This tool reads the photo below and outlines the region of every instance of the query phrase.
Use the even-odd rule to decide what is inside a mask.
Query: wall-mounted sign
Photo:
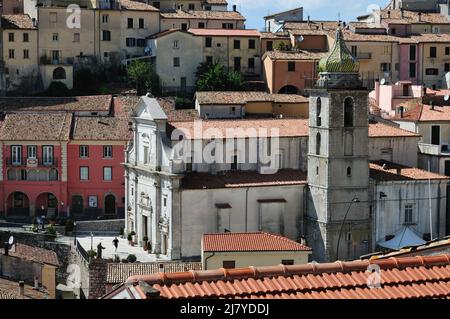
[[[97,196],[89,196],[88,199],[88,203],[90,208],[97,208]]]

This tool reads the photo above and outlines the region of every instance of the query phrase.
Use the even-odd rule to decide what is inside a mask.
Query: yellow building
[[[160,21],[161,31],[172,29],[179,29],[186,31],[191,28],[223,29],[244,29],[245,18],[237,11],[189,11],[177,10],[173,12],[161,12]]]
[[[21,14],[15,15],[3,15],[1,20],[2,34],[2,59],[5,64],[5,89],[9,91],[12,90],[22,90],[28,92],[33,89],[39,74],[37,51],[38,40],[37,39],[38,31],[31,18],[27,15]]]
[[[271,234],[263,232],[251,232],[249,233],[226,233],[204,234],[201,241],[202,251],[202,262],[204,270],[209,270],[223,268],[227,269],[242,268],[252,266],[270,266],[283,264],[283,265],[306,264],[312,249],[302,244],[276,234]]]
[[[149,5],[150,4],[157,8],[164,9],[175,9],[190,10],[225,11],[227,10],[227,0],[160,0],[158,1],[149,1]]]

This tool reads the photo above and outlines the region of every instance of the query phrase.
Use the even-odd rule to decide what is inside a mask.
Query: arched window
[[[352,170],[351,167],[347,167],[347,175],[349,178],[352,174]]]
[[[347,97],[344,101],[344,127],[353,127],[354,125],[354,102],[352,98],[351,97]]]
[[[53,72],[53,80],[61,80],[66,79],[66,71],[61,67],[57,67]]]
[[[321,101],[321,97],[317,98],[316,107],[316,124],[317,126],[321,126],[321,110],[322,106]]]
[[[316,155],[320,155],[321,143],[321,135],[322,134],[318,133],[316,135]]]

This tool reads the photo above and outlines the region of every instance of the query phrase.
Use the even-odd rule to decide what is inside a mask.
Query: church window
[[[352,98],[351,97],[347,97],[344,101],[344,127],[353,127],[354,125],[354,102]]]
[[[321,126],[321,101],[320,96],[317,100],[316,105],[316,122],[317,126]]]
[[[322,134],[318,133],[316,135],[316,155],[320,155],[321,145],[321,135]]]
[[[350,177],[351,177],[352,173],[352,171],[351,167],[347,167],[347,176]]]

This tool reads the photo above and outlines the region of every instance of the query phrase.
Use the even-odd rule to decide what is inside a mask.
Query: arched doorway
[[[280,89],[278,93],[281,94],[298,94],[299,90],[294,86],[290,85],[286,85]]]
[[[58,212],[58,201],[55,195],[51,193],[47,192],[48,193],[43,193],[39,195],[36,199],[35,206],[36,212],[36,216],[45,216],[50,217],[57,216]]]
[[[7,203],[7,216],[10,217],[27,217],[30,215],[29,200],[28,196],[25,193],[17,191],[17,192],[12,193],[8,196]]]
[[[66,73],[65,69],[61,67],[57,67],[53,72],[53,80],[62,80],[66,79]]]
[[[109,194],[105,196],[104,214],[107,215],[115,215],[116,213],[116,200],[114,195],[110,194]]]

